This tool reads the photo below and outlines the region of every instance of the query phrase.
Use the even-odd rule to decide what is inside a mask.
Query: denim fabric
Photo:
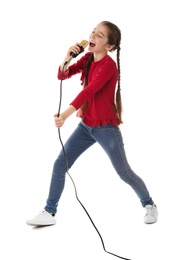
[[[64,146],[64,150],[62,150],[54,163],[50,186],[49,193],[45,208],[47,211],[56,214],[59,200],[64,188],[65,183],[66,171],[71,168],[71,167],[81,154],[85,151],[96,142],[102,147],[110,159],[113,166],[117,173],[123,181],[132,187],[136,194],[138,196],[143,207],[148,204],[152,205],[154,203],[143,180],[137,175],[133,171],[128,163],[125,152],[124,147],[122,135],[118,126],[112,126],[109,124],[104,126],[90,127],[85,124],[81,121],[67,141]],[[67,161],[68,165],[66,165],[66,157]],[[64,156],[64,151],[66,156]]]

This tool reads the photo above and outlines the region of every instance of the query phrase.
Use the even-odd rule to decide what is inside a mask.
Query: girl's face
[[[99,54],[103,55],[107,53],[107,52],[115,46],[108,44],[108,36],[107,38],[108,32],[107,27],[101,23],[96,26],[90,35],[89,40],[89,45],[88,50],[93,53],[95,54]]]

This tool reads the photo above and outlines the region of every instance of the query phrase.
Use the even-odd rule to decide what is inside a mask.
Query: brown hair
[[[121,36],[121,32],[119,28],[114,24],[108,21],[103,21],[100,23],[107,27],[108,31],[108,44],[113,45],[115,46],[109,51],[112,52],[116,50],[117,50],[116,57],[117,61],[118,77],[116,94],[115,99],[116,103],[116,107],[117,113],[120,123],[122,123],[122,103],[120,89],[120,50]],[[94,58],[93,54],[91,54],[86,64],[85,77],[84,87],[86,87],[88,83],[88,74],[89,68]],[[86,103],[83,107],[84,110],[86,106]]]

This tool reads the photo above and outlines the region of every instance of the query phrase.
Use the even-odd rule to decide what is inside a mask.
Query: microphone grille
[[[82,40],[80,44],[83,48],[86,48],[89,43],[87,40]]]

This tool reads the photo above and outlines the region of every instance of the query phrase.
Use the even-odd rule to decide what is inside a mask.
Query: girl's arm
[[[57,114],[54,115],[55,119],[55,124],[57,128],[61,128],[59,127],[63,126],[64,123],[66,119],[76,111],[76,108],[74,106],[70,105],[64,112],[59,115]]]
[[[63,71],[65,72],[67,70],[70,63],[71,59],[70,60],[71,56],[70,53],[73,52],[75,54],[79,54],[81,50],[79,46],[80,46],[80,43],[76,43],[76,44],[70,47],[67,52],[66,56],[64,60],[59,67],[60,71],[64,70]],[[65,62],[68,61],[67,63]]]

